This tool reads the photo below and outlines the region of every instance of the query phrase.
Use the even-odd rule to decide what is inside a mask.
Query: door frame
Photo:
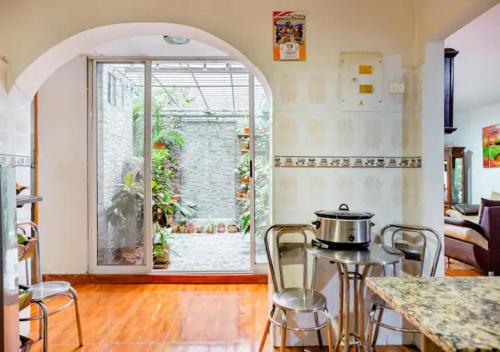
[[[87,84],[88,124],[88,225],[89,247],[89,272],[93,274],[134,274],[143,273],[158,274],[153,270],[152,225],[152,212],[144,211],[144,265],[97,265],[97,118],[97,96],[96,81],[97,75],[96,68],[98,63],[121,63],[136,62],[145,64],[144,121],[145,128],[144,143],[144,192],[145,198],[144,209],[152,209],[152,194],[150,185],[152,173],[151,168],[151,140],[152,118],[151,106],[152,102],[152,85],[151,78],[153,61],[239,61],[231,57],[153,57],[121,56],[117,57],[103,56],[87,56]],[[170,271],[162,271],[161,275],[212,275],[262,273],[267,272],[267,264],[256,263],[255,228],[255,188],[254,177],[255,173],[254,126],[255,119],[254,84],[255,75],[247,67],[249,78],[249,113],[251,170],[252,176],[250,182],[250,212],[251,216],[250,229],[250,271],[211,271],[203,272],[195,271],[191,272],[187,271],[178,272]],[[270,223],[272,223],[272,188],[273,184],[272,155],[270,155],[271,176],[269,181],[270,193]],[[270,133],[270,153],[272,153],[272,133]]]

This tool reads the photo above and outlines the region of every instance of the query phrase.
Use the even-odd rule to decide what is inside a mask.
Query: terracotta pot
[[[204,227],[202,226],[196,226],[196,232],[199,233],[203,233]]]
[[[138,260],[138,252],[137,254],[138,249],[135,247],[123,247],[121,251],[122,262],[123,260],[124,264],[136,264]]]
[[[249,150],[249,142],[245,141],[241,141],[240,144],[240,150],[245,152]]]
[[[242,134],[245,135],[250,135],[250,128],[248,127],[244,127],[246,128],[243,128]]]
[[[228,225],[227,229],[228,233],[237,233],[238,231],[238,226],[234,224],[229,224],[231,225]]]
[[[155,144],[154,142],[153,148],[158,150],[160,149],[164,149],[166,148],[166,144],[163,142],[156,142]]]
[[[191,234],[192,233],[194,233],[195,229],[195,225],[193,223],[189,223],[188,225],[187,223],[187,232]]]
[[[224,233],[226,228],[226,227],[224,223],[220,223],[217,225],[217,229],[218,233]]]
[[[167,227],[172,225],[174,220],[174,216],[173,215],[169,215],[168,217],[167,215]]]
[[[186,233],[187,228],[185,224],[180,224],[179,227],[178,232],[181,233]]]
[[[179,224],[174,223],[174,224],[171,225],[172,233],[177,233],[179,230]]]
[[[249,184],[250,182],[250,178],[248,177],[244,177],[246,178],[240,178],[240,183],[245,184]]]
[[[207,233],[212,234],[214,231],[214,226],[212,225],[210,225],[206,227],[206,231]]]
[[[248,193],[244,192],[237,192],[236,197],[238,199],[248,199]]]
[[[167,269],[170,263],[170,255],[169,251],[170,247],[167,243],[167,245],[164,245],[165,250],[166,250],[164,254],[154,256],[154,263],[153,268],[156,269]]]

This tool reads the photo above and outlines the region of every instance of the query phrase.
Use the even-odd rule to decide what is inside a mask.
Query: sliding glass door
[[[97,273],[147,273],[155,269],[167,272],[246,272],[264,270],[265,258],[263,234],[271,222],[271,119],[269,98],[260,82],[240,63],[233,60],[133,60],[119,61],[107,58],[89,61],[90,96],[89,103],[89,177],[90,181],[89,196],[91,246],[90,250],[91,270]]]
[[[147,126],[148,95],[146,88],[147,66],[145,62],[97,62],[92,65],[94,83],[92,131],[94,138],[93,153],[95,169],[94,196],[95,205],[94,220],[95,231],[93,264],[98,271],[113,272],[117,271],[132,272],[150,271],[149,239],[151,235],[150,226],[150,212],[144,210],[150,208],[150,197],[146,181],[149,173],[146,143],[148,139]],[[132,83],[129,78],[132,73],[136,77]]]

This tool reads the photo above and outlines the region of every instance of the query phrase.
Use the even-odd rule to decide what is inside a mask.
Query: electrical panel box
[[[348,53],[341,53],[340,62],[340,92],[341,106],[343,111],[381,111],[383,107],[383,76],[382,55],[379,53],[360,53],[354,52]]]

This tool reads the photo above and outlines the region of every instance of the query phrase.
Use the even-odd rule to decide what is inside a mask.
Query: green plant
[[[106,211],[107,220],[120,234],[125,236],[127,240],[127,245],[131,246],[135,244],[133,242],[138,233],[142,233],[143,225],[143,212],[144,196],[141,170],[137,169],[127,173],[124,178],[119,190],[112,198],[111,204]]]
[[[240,227],[242,232],[244,233],[248,233],[250,230],[250,224],[251,216],[250,211],[246,211],[248,212],[243,213],[240,218]]]
[[[212,233],[214,231],[215,223],[214,221],[210,216],[207,220],[207,221],[204,228],[206,233]]]
[[[161,185],[155,181],[152,181],[153,214],[153,222],[167,228],[167,217],[179,214],[183,220],[188,220],[194,217],[198,208],[196,204],[186,201],[182,204],[174,200],[173,199],[171,193],[167,190],[163,189]]]
[[[242,156],[238,166],[237,173],[240,178],[249,178],[250,176],[250,163],[249,154],[245,152]]]
[[[170,258],[170,254],[173,253],[168,243],[168,238],[171,233],[171,229],[165,228],[160,226],[156,224],[153,227],[154,234],[153,251],[153,259],[155,264],[167,264]]]

